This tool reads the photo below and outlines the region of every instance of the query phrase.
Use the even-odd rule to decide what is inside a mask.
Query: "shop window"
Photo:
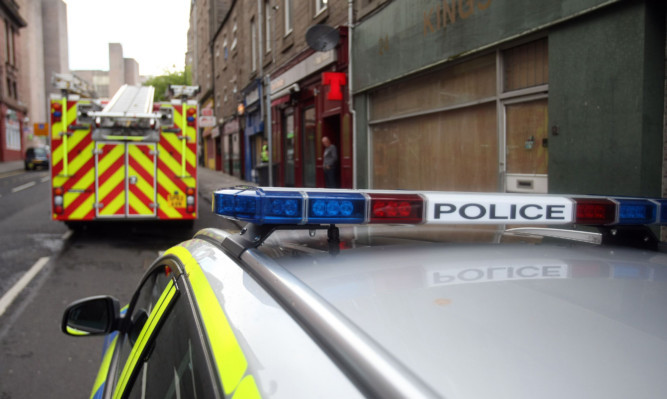
[[[538,40],[503,51],[504,89],[505,92],[547,84],[548,82],[548,42],[546,38]]]
[[[425,115],[377,125],[373,127],[372,153],[373,157],[373,188],[384,189],[439,190],[470,191],[495,191],[497,186],[498,150],[496,128],[496,110],[495,103],[490,103],[449,111]]]

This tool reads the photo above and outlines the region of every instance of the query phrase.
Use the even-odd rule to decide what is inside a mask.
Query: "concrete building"
[[[109,43],[109,92],[112,96],[125,82],[125,62],[123,56],[123,51],[121,43]]]
[[[73,73],[81,79],[89,83],[98,98],[110,98],[109,87],[109,71],[93,70],[77,70]]]
[[[23,81],[26,77],[22,65],[24,61],[23,52],[26,47],[19,34],[20,30],[26,27],[26,22],[19,11],[19,6],[14,0],[0,0],[0,17],[2,21],[3,29],[0,29],[0,42],[4,47],[4,51],[0,51],[0,65],[2,65],[2,79],[0,79],[0,162],[22,160],[25,147],[24,129],[27,129],[28,122],[27,118],[28,112],[27,102],[28,92]]]

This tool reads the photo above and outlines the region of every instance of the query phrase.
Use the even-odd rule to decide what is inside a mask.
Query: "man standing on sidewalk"
[[[325,148],[323,156],[323,165],[325,180],[325,188],[339,188],[338,179],[338,156],[337,149],[335,145],[331,143],[330,139],[326,135],[322,139],[322,143]]]

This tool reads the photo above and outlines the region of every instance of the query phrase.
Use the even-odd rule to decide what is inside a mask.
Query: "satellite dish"
[[[337,29],[327,25],[321,24],[310,26],[306,33],[306,41],[310,48],[320,52],[328,51],[336,47],[339,41],[339,34]]]

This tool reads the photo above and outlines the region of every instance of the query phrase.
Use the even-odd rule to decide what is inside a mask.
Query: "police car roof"
[[[295,232],[279,232],[260,249],[315,292],[444,397],[548,398],[577,397],[658,397],[667,392],[667,381],[661,374],[667,367],[667,278],[667,256],[638,250],[564,244],[525,244],[407,242],[389,245],[373,233],[362,239],[363,246],[348,240],[347,245],[357,247],[342,250],[337,256],[311,250],[318,245],[305,246],[303,237],[295,239]],[[366,234],[355,231],[357,238]]]

